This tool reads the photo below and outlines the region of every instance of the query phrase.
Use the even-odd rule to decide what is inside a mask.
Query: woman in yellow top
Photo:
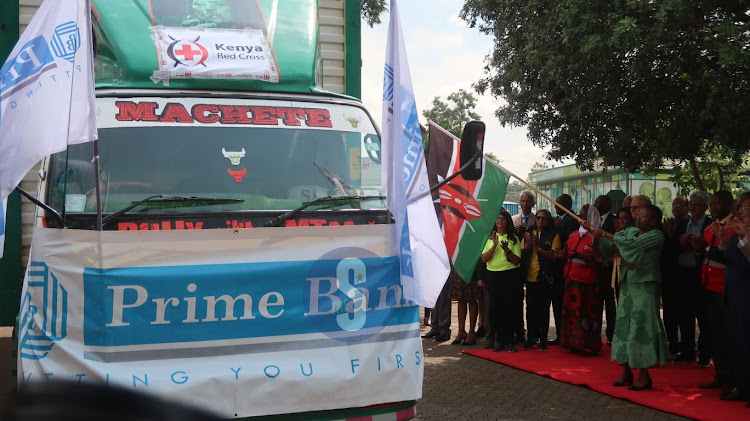
[[[491,331],[487,333],[485,348],[492,348],[494,352],[504,348],[509,352],[516,352],[513,342],[514,325],[513,327],[514,316],[513,309],[517,307],[517,300],[522,297],[522,290],[523,286],[520,267],[521,257],[521,240],[516,236],[510,214],[503,209],[497,217],[494,229],[486,243],[481,256],[481,261],[487,264],[487,270],[485,278],[482,282],[488,290],[489,296],[489,315]]]
[[[528,331],[528,338],[523,346],[524,350],[533,349],[535,342],[539,344],[539,351],[547,351],[551,300],[553,283],[562,281],[562,259],[566,256],[550,212],[546,208],[536,212],[536,225],[529,230],[522,243],[524,247],[524,253],[529,253],[526,274],[526,316]]]

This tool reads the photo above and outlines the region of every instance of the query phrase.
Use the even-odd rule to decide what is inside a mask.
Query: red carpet
[[[585,387],[614,397],[623,399],[659,410],[694,419],[730,421],[737,420],[750,420],[750,408],[745,408],[746,402],[726,402],[719,399],[720,390],[706,390],[698,388],[697,384],[711,381],[715,373],[714,368],[700,368],[695,364],[674,364],[649,370],[654,383],[654,389],[640,392],[630,391],[625,387],[614,387],[611,382],[620,377],[621,369],[617,363],[610,361],[610,348],[604,345],[601,356],[593,357],[583,354],[573,353],[559,346],[550,346],[548,352],[540,352],[536,350],[524,351],[519,348],[517,353],[496,352],[486,349],[465,349],[464,353],[571,384]]]

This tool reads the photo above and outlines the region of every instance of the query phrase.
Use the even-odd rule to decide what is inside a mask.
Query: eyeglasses
[[[690,206],[707,206],[703,203],[693,202],[691,202],[687,205]]]
[[[750,205],[744,205],[739,207],[741,210],[746,211],[750,210]]]
[[[672,204],[671,207],[674,208],[683,206],[687,206],[687,205],[680,203],[678,204]]]

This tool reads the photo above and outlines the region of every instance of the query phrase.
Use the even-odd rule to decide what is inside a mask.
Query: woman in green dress
[[[664,237],[663,233],[656,228],[662,217],[661,210],[656,206],[650,205],[640,209],[636,219],[636,227],[630,227],[613,235],[599,228],[586,226],[599,242],[603,252],[619,252],[621,259],[620,282],[621,288],[612,347],[612,360],[618,362],[623,368],[621,377],[613,382],[614,387],[630,385],[627,389],[638,391],[652,388],[653,382],[648,372],[649,368],[657,364],[665,365],[669,360],[669,353],[664,329],[659,312],[660,270],[660,258]],[[632,369],[640,369],[638,378],[634,380]]]

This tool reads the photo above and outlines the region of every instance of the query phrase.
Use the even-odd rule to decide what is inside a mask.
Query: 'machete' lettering
[[[167,103],[159,113],[159,103],[146,101],[142,102],[122,101],[115,101],[118,111],[115,117],[118,121],[135,121],[177,123],[229,124],[301,126],[303,121],[307,127],[331,128],[332,124],[329,111],[325,109],[261,106],[198,104],[187,110],[183,104],[174,102]]]

